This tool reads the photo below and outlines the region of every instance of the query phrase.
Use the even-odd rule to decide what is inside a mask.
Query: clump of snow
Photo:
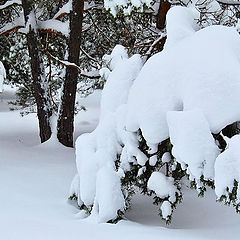
[[[164,219],[168,219],[169,216],[171,216],[172,210],[172,209],[171,205],[169,201],[164,201],[162,204],[160,209],[161,209],[162,216]]]
[[[3,84],[4,80],[6,77],[6,72],[3,64],[0,60],[0,93],[3,92]]]
[[[132,12],[133,11],[137,9],[141,11],[143,11],[143,7],[145,6],[150,7],[154,4],[154,1],[150,0],[104,0],[104,5],[105,9],[110,11],[110,13],[114,16],[116,16],[119,10],[122,9],[123,11],[126,15],[130,15]]]
[[[114,170],[113,172],[112,167],[105,166],[107,167],[102,167],[98,172],[96,180],[96,195],[95,199],[94,204],[95,209],[98,208],[98,222],[106,222],[112,219],[115,219],[118,215],[118,211],[123,211],[125,206],[125,202],[121,189],[121,184],[120,179],[118,175]]]
[[[190,111],[169,111],[167,115],[168,127],[169,125],[170,140],[173,145],[172,154],[181,165],[183,169],[187,168],[187,172],[190,176],[190,180],[195,180],[199,186],[201,176],[204,176],[205,180],[214,180],[214,164],[216,158],[220,152],[210,131],[208,122],[203,114],[200,110],[192,110]]]
[[[209,124],[211,132],[217,133],[226,126],[240,119],[240,108],[235,105],[240,102],[240,83],[239,79],[240,73],[240,65],[238,60],[240,57],[240,39],[238,34],[235,29],[222,26],[211,26],[191,34],[182,39],[175,44],[169,45],[166,49],[150,58],[143,67],[138,77],[134,83],[130,91],[127,107],[127,120],[126,129],[131,132],[135,132],[140,128],[148,145],[153,144],[158,144],[169,137],[166,115],[167,111],[172,111],[200,109],[205,116]],[[183,16],[187,12],[192,10],[189,9],[177,7],[178,11],[183,10]],[[189,31],[188,25],[185,31]],[[167,36],[171,40],[171,34]],[[167,25],[167,32],[170,26]]]
[[[161,159],[163,163],[167,163],[171,161],[171,156],[169,152],[165,152],[162,156],[162,157]]]
[[[112,71],[117,65],[117,64],[122,62],[122,60],[127,59],[128,59],[128,56],[126,48],[121,45],[116,45],[112,51],[110,55],[105,54],[103,57],[103,60],[108,67],[109,65],[109,69]]]
[[[183,39],[192,35],[198,30],[199,30],[199,27],[197,23],[198,15],[197,11],[192,10],[194,9],[185,8],[178,6],[177,6],[170,9],[166,17],[167,27],[167,39],[164,48],[166,48],[172,46],[177,43]]]
[[[218,198],[225,195],[226,196],[233,191],[234,185],[234,181],[240,182],[240,135],[234,135],[230,140],[228,144],[228,147],[224,152],[220,154],[216,160],[215,167],[215,191]],[[238,186],[236,196],[236,203],[240,203],[240,190]]]
[[[149,159],[149,165],[151,166],[155,166],[157,162],[158,158],[157,160],[157,155],[153,155],[155,156],[151,156]]]
[[[147,183],[147,185],[148,189],[154,192],[157,196],[158,197],[162,199],[169,199],[164,201],[161,207],[162,217],[167,220],[172,213],[173,207],[173,205],[176,201],[176,197],[179,192],[177,188],[174,184],[174,180],[172,177],[168,177],[163,174],[164,173],[158,172],[153,172],[150,177]]]
[[[114,219],[118,217],[118,212],[123,210],[124,206],[124,200],[121,188],[120,180],[121,174],[118,174],[115,165],[115,161],[122,148],[121,142],[127,138],[129,142],[135,140],[126,137],[121,125],[119,122],[124,116],[124,105],[127,101],[128,97],[128,91],[142,66],[142,61],[139,55],[135,55],[128,59],[126,51],[124,47],[118,45],[110,56],[104,56],[109,59],[112,72],[110,72],[102,94],[101,105],[101,113],[99,125],[92,133],[82,135],[77,139],[76,146],[76,156],[79,184],[79,188],[76,189],[77,184],[72,184],[71,194],[76,195],[85,206],[92,209],[92,215],[100,222],[106,222]],[[132,146],[132,151],[136,152],[139,156],[139,161],[142,159],[137,146]]]
[[[111,61],[110,59],[112,69],[118,69],[111,72],[111,79],[108,79],[105,85],[105,89],[102,94],[101,105],[101,116],[105,116],[109,112],[115,112],[118,107],[119,106],[127,101],[128,97],[128,92],[136,76],[140,70],[142,65],[142,61],[139,55],[133,55],[128,61],[126,57],[127,53],[125,49],[121,49],[122,51],[114,51],[111,55]],[[132,71],[126,71],[126,66]],[[115,49],[120,50],[118,45]],[[121,77],[118,76],[121,75]]]
[[[178,191],[176,186],[174,186],[173,178],[169,177],[166,177],[163,173],[159,172],[153,172],[150,177],[147,184],[148,189],[154,191],[158,197],[163,198],[161,199],[168,198],[170,199],[168,200],[172,203],[174,203],[176,200],[176,194]]]

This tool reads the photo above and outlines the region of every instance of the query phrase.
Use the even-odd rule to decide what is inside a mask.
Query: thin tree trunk
[[[32,1],[28,0],[23,0],[22,3],[24,14],[26,26],[29,28],[27,34],[27,41],[29,54],[31,62],[32,80],[33,87],[34,91],[34,95],[37,107],[37,117],[38,115],[40,134],[41,142],[45,142],[51,137],[51,133],[50,118],[52,114],[52,109],[49,94],[48,84],[45,76],[45,72],[43,66],[43,62],[38,46],[37,42],[39,41],[39,36],[36,30],[36,22],[35,15],[33,9]]]
[[[74,116],[75,101],[77,86],[78,70],[69,66],[66,70],[66,75],[65,80],[63,85],[63,89],[60,108],[59,111],[59,116],[57,126],[57,136],[60,142],[66,146],[72,147],[73,145]],[[68,45],[68,61],[75,64],[79,65],[79,60],[81,37],[82,27],[84,0],[72,0],[72,10],[70,13],[70,33]]]

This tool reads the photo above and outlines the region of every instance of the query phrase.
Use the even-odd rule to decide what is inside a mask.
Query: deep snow
[[[213,192],[209,192],[205,198],[198,198],[196,191],[185,189],[184,202],[180,204],[174,214],[172,224],[167,227],[163,224],[158,216],[157,211],[148,198],[137,195],[133,200],[133,207],[127,214],[128,220],[122,221],[115,225],[109,224],[98,224],[78,219],[76,214],[78,210],[67,202],[69,186],[76,170],[74,150],[66,148],[52,142],[39,145],[37,122],[36,115],[32,114],[22,118],[18,111],[8,112],[7,101],[14,98],[14,91],[5,85],[5,91],[0,94],[0,240],[71,240],[79,239],[90,240],[147,239],[218,239],[239,239],[240,229],[240,216],[234,213],[234,209],[215,202],[215,196]],[[87,112],[81,112],[77,118],[76,125],[78,129],[77,134],[87,131],[91,131],[96,125],[99,113],[98,109],[99,103],[99,93],[83,101],[85,105],[89,106]]]

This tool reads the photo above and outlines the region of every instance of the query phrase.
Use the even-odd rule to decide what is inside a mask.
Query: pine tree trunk
[[[52,110],[50,100],[48,88],[48,84],[45,76],[45,72],[43,66],[43,62],[37,43],[39,41],[39,37],[38,33],[35,28],[36,21],[34,12],[33,11],[33,6],[30,0],[23,0],[22,3],[24,14],[26,26],[29,26],[29,29],[27,33],[27,42],[28,48],[31,64],[32,78],[32,82],[34,91],[34,95],[37,107],[37,117],[38,115],[40,134],[41,142],[45,142],[51,137],[51,133],[50,118],[52,114]]]
[[[60,108],[59,111],[59,116],[57,126],[57,131],[58,129],[57,136],[59,141],[66,146],[71,147],[73,146],[74,117],[75,100],[77,87],[77,83],[78,73],[77,69],[71,67],[67,67],[65,81],[63,85],[63,89]],[[72,10],[70,13],[70,33],[68,45],[68,61],[72,63],[79,65],[79,61],[80,47],[82,27],[84,0],[72,0]]]
[[[166,17],[167,13],[171,6],[171,4],[167,1],[161,0],[160,3],[159,10],[158,8],[157,18],[156,27],[161,30],[163,30],[165,27],[166,21]]]

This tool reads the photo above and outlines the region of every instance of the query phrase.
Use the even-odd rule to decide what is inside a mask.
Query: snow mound
[[[240,52],[240,39],[238,33],[232,28],[221,26],[211,26],[194,33],[175,44],[150,58],[145,64],[130,91],[127,109],[127,122],[126,127],[128,131],[135,132],[141,128],[144,137],[149,145],[156,144],[161,142],[169,137],[166,115],[167,111],[183,111],[197,109],[201,109],[209,124],[211,132],[217,133],[226,126],[240,119],[240,108],[236,106],[240,101],[240,66],[239,62]],[[191,10],[185,9],[183,13]],[[169,29],[167,24],[167,30]]]
[[[199,30],[196,19],[198,19],[198,15],[197,11],[191,10],[177,6],[172,8],[168,11],[168,13],[166,18],[167,26],[167,39],[164,48],[170,47],[177,43],[183,39],[192,35],[198,30]]]

